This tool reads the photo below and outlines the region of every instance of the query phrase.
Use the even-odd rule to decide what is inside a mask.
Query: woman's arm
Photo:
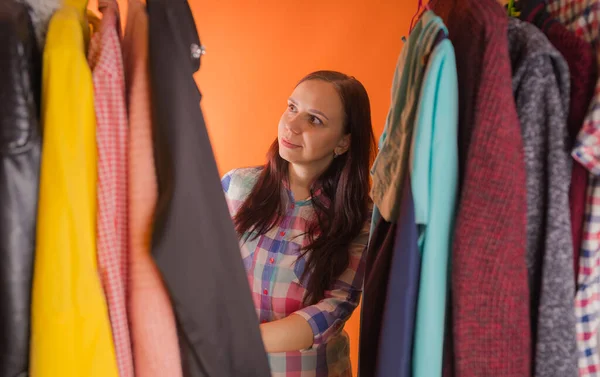
[[[266,352],[271,353],[295,351],[306,349],[312,346],[314,337],[312,328],[304,318],[296,314],[292,314],[285,318],[271,322],[261,324],[260,328]]]
[[[317,303],[293,312],[305,320],[311,328],[313,336],[312,347],[317,347],[328,342],[331,337],[335,337],[341,330],[346,322],[358,305],[361,297],[366,263],[366,248],[369,237],[370,221],[366,221],[361,233],[352,242],[349,249],[350,259],[348,267],[337,279],[329,290],[325,291],[324,298]]]
[[[333,285],[331,290],[325,291],[325,298],[319,302],[299,310],[285,318],[260,325],[263,341],[266,351],[270,353],[296,351],[311,348],[327,342],[331,336],[336,335],[357,306],[361,297],[364,275],[366,250],[366,245],[368,241],[370,222],[367,222],[362,232],[352,243],[350,247],[350,264],[346,270]]]

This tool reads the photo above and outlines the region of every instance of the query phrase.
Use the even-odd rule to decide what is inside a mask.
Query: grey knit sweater
[[[552,46],[543,33],[534,26],[516,19],[510,19],[508,30],[509,49],[513,74],[512,83],[524,144],[527,180],[527,262],[531,295],[531,305],[534,369],[536,377],[574,377],[578,376],[574,300],[573,250],[568,197],[571,174],[571,160],[568,145],[567,120],[569,101],[570,80],[567,63],[557,50]]]

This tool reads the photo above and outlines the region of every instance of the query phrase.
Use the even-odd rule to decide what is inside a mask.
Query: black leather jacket
[[[39,119],[41,59],[27,7],[12,0],[0,0],[0,7],[0,377],[22,377],[27,375],[29,354],[29,337],[32,273],[35,244],[35,228],[37,212],[41,142]]]

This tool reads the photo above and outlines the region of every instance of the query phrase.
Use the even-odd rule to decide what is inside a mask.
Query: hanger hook
[[[413,26],[416,17],[418,16],[422,7],[422,0],[418,0],[418,5],[416,13],[415,13],[411,19],[410,25],[409,28],[409,34],[411,33],[414,25]]]

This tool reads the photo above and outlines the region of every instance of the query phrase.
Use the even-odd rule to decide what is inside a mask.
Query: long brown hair
[[[331,83],[336,89],[341,99],[344,110],[344,132],[351,135],[350,147],[347,152],[335,158],[326,171],[319,177],[311,189],[311,199],[316,216],[306,231],[309,242],[302,250],[302,255],[308,254],[302,280],[311,272],[306,288],[308,293],[304,300],[309,305],[320,301],[336,279],[345,271],[349,264],[349,245],[362,229],[368,216],[369,204],[369,170],[375,148],[375,141],[371,123],[370,102],[364,86],[354,78],[338,72],[330,71],[318,71],[305,76],[297,85],[308,80],[320,80]],[[277,138],[270,147],[267,157],[267,162],[262,170],[257,182],[233,219],[237,232],[241,236],[248,232],[254,232],[254,238],[266,233],[279,223],[284,213],[281,193],[284,188],[283,182],[288,179],[288,162],[280,157]],[[324,199],[314,195],[315,186],[322,187]]]

